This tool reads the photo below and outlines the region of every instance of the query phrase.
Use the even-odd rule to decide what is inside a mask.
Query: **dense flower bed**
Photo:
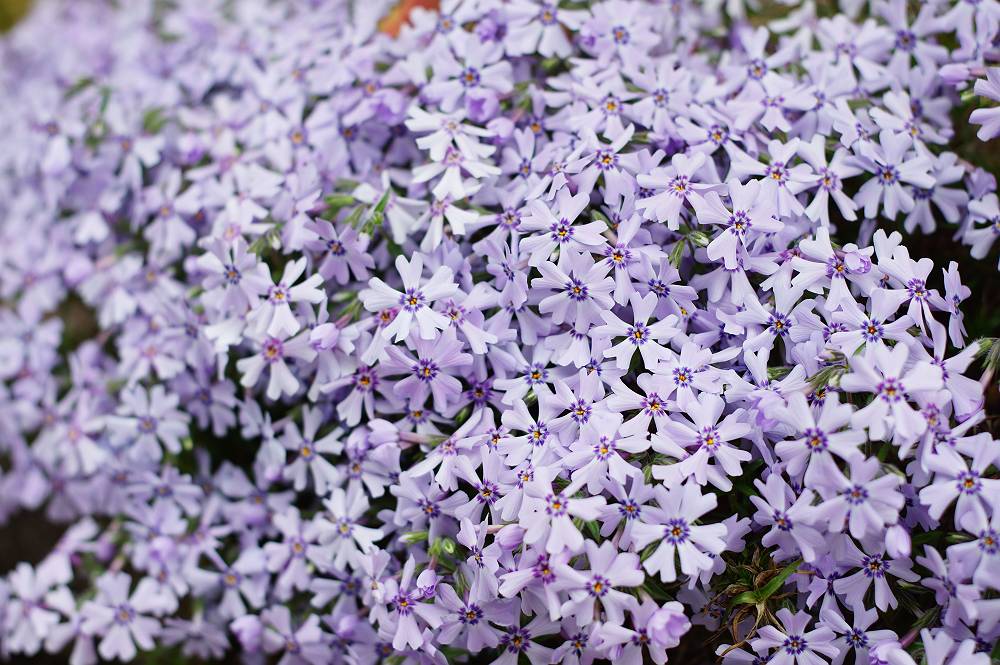
[[[987,258],[1000,231],[995,177],[952,151],[955,109],[979,99],[971,117],[984,141],[1000,133],[1000,81],[997,0],[789,2],[533,2],[445,1],[439,12],[417,7],[395,37],[377,29],[388,4],[303,0],[51,1],[0,43],[4,138],[0,174],[0,521],[34,509],[66,530],[51,552],[0,577],[0,657],[58,653],[74,665],[176,653],[188,659],[270,655],[284,665],[392,662],[660,663],[685,639],[685,662],[985,665],[1000,635],[1000,446],[985,426],[984,395],[1000,346],[966,337],[961,304],[970,294],[956,267],[907,250],[910,238],[949,225],[975,258]]]

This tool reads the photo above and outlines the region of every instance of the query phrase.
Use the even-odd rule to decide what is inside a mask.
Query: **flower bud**
[[[952,85],[967,81],[971,78],[971,72],[967,65],[959,63],[953,63],[942,66],[939,71],[939,75],[947,84]]]
[[[439,579],[437,573],[432,569],[428,568],[421,572],[416,581],[416,587],[419,594],[426,599],[434,597]]]
[[[887,640],[876,644],[869,650],[869,661],[871,665],[916,665],[911,656],[907,653],[899,642],[895,640]]]
[[[691,624],[684,612],[683,605],[676,601],[667,603],[650,617],[647,627],[647,633],[652,641],[659,646],[665,648],[671,648],[678,645],[682,636],[691,629]]]
[[[511,551],[520,546],[523,540],[524,532],[523,528],[515,524],[504,526],[496,535],[495,541],[504,551]]]
[[[898,524],[889,527],[886,532],[885,537],[885,543],[886,549],[889,555],[894,558],[908,557],[911,552],[911,540],[909,532],[902,526]]]

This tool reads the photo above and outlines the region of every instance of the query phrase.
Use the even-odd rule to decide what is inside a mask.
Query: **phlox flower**
[[[841,377],[839,386],[847,392],[872,392],[876,397],[866,406],[856,411],[852,417],[852,425],[856,427],[867,426],[870,437],[882,441],[890,432],[904,444],[903,455],[907,451],[910,443],[926,429],[926,422],[908,402],[916,396],[938,390],[943,386],[941,369],[929,363],[919,361],[908,370],[904,369],[911,355],[905,344],[898,344],[890,350],[886,347],[875,347],[868,356],[854,356],[850,358],[851,372]]]
[[[639,586],[644,578],[638,556],[632,553],[622,553],[610,542],[604,542],[600,546],[588,539],[584,544],[589,570],[579,570],[563,564],[555,564],[561,578],[557,585],[562,589],[569,591],[569,598],[561,609],[563,616],[576,618],[577,625],[581,627],[588,625],[598,603],[610,622],[618,624],[624,621],[626,611],[637,606],[635,599],[619,588]]]
[[[530,545],[543,545],[549,554],[557,554],[567,549],[571,552],[578,552],[583,548],[584,538],[573,523],[573,518],[589,521],[597,519],[601,508],[607,503],[602,496],[579,497],[566,495],[553,489],[550,483],[541,477],[537,477],[525,486],[525,500],[518,515],[518,522],[525,529],[524,542]]]
[[[317,354],[309,342],[308,335],[304,332],[289,339],[267,336],[263,336],[256,339],[259,350],[255,355],[237,361],[236,368],[242,375],[240,383],[245,387],[254,387],[265,368],[269,370],[269,377],[266,392],[267,399],[276,400],[285,394],[293,395],[300,389],[300,383],[288,366],[288,360],[312,361]]]
[[[395,266],[402,279],[402,291],[392,288],[377,276],[369,279],[369,287],[358,294],[367,310],[375,312],[389,308],[399,308],[394,319],[379,332],[385,340],[393,338],[397,343],[407,337],[415,322],[421,338],[427,340],[435,339],[436,330],[444,330],[450,325],[446,317],[432,309],[431,305],[436,301],[454,295],[458,287],[453,283],[453,269],[443,265],[437,268],[431,277],[425,282],[422,278],[424,263],[419,253],[408,260],[403,256],[396,257]]]
[[[731,210],[723,204],[718,193],[714,191],[709,192],[701,199],[692,199],[699,223],[724,226],[707,247],[707,256],[714,261],[722,261],[727,269],[736,268],[740,250],[745,250],[762,234],[772,233],[781,230],[783,224],[772,217],[775,211],[767,199],[760,196],[760,182],[752,180],[742,185],[738,180],[731,180],[726,184],[731,203]]]
[[[870,587],[874,585],[875,606],[882,611],[897,606],[898,602],[890,587],[888,579],[889,575],[911,582],[916,582],[921,578],[911,570],[910,559],[889,557],[882,548],[870,549],[871,554],[862,551],[849,540],[845,540],[845,551],[841,562],[850,566],[854,572],[843,576],[833,582],[833,590],[849,603],[859,603]]]
[[[84,618],[81,628],[90,634],[101,637],[97,650],[102,659],[128,661],[136,657],[138,650],[149,651],[155,647],[155,640],[161,629],[161,622],[153,617],[161,609],[159,596],[149,588],[155,585],[151,578],[142,578],[130,595],[131,577],[124,573],[109,573],[102,576],[98,582],[99,594],[94,600],[87,601],[81,609]]]
[[[788,554],[798,550],[806,562],[813,562],[826,549],[825,538],[816,527],[818,516],[816,508],[812,505],[814,494],[809,488],[796,495],[779,474],[771,474],[765,483],[757,479],[753,482],[762,496],[751,496],[750,500],[758,509],[754,517],[756,523],[772,527],[762,540],[764,546],[778,545],[781,553]]]
[[[793,614],[788,608],[781,608],[776,613],[781,628],[769,625],[758,629],[759,636],[751,641],[751,645],[757,653],[765,654],[770,649],[777,649],[767,662],[776,665],[812,665],[823,661],[820,655],[830,658],[836,657],[840,650],[833,642],[835,636],[832,630],[822,625],[809,631],[805,631],[812,618],[807,612],[801,611]]]
[[[654,543],[659,543],[654,551],[643,563],[643,568],[651,575],[659,573],[660,578],[667,583],[676,580],[675,553],[679,555],[681,572],[689,577],[712,567],[712,560],[709,555],[717,555],[723,552],[725,528],[722,524],[694,524],[697,520],[716,506],[716,494],[702,494],[697,483],[689,482],[669,489],[664,485],[657,485],[654,490],[658,507],[645,510],[643,518],[632,527],[632,543],[638,550]]]

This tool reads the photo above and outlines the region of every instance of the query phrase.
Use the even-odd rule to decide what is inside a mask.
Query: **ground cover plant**
[[[3,137],[0,174],[0,659],[65,662],[436,663],[642,663],[984,665],[1000,650],[1000,444],[995,437],[999,315],[995,136],[1000,134],[999,2],[992,0],[562,2],[450,0],[418,6],[312,0],[40,1],[0,42]]]

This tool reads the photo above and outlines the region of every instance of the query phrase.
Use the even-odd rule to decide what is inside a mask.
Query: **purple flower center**
[[[327,251],[332,255],[337,256],[342,256],[346,253],[346,249],[343,244],[339,239],[331,239],[326,242]]]
[[[718,450],[722,443],[722,441],[716,428],[712,426],[706,426],[701,429],[696,438],[696,442],[698,446],[704,448],[713,454]]]
[[[573,277],[565,284],[564,288],[565,292],[570,299],[577,302],[582,302],[589,299],[589,294],[588,287],[578,279]]]
[[[429,518],[435,518],[440,516],[440,510],[437,503],[424,498],[422,498],[416,503],[424,515]]]
[[[741,239],[745,237],[752,225],[748,211],[744,210],[736,210],[729,217],[727,223],[729,231]]]
[[[962,494],[971,495],[978,494],[982,488],[982,483],[980,479],[979,473],[973,470],[959,472],[955,480],[958,491]]]
[[[145,434],[151,434],[156,432],[157,426],[156,419],[150,416],[143,416],[138,419],[137,427],[140,433]]]
[[[231,285],[238,285],[241,280],[241,274],[234,264],[228,264],[224,266],[224,277],[227,283]]]
[[[751,79],[759,80],[768,72],[768,66],[761,58],[755,58],[748,63],[747,68],[747,74]]]
[[[473,67],[467,67],[460,73],[460,80],[462,85],[467,88],[479,86],[481,78],[478,70]]]
[[[525,381],[530,385],[537,385],[545,382],[548,376],[548,371],[540,363],[535,363],[528,367],[523,374]]]
[[[521,219],[520,213],[516,210],[510,209],[508,208],[501,213],[499,221],[500,225],[508,229],[515,229],[519,226]],[[512,275],[508,277],[512,278]]]
[[[472,605],[467,605],[463,611],[458,613],[458,618],[461,623],[468,625],[477,625],[484,615],[483,611],[477,604],[470,604]]]
[[[618,163],[618,155],[613,151],[606,149],[601,149],[596,153],[595,160],[598,169],[602,171],[606,171],[617,167]]]
[[[555,494],[550,494],[546,496],[546,513],[553,517],[566,515],[568,505],[568,501],[564,495],[560,493]]]
[[[874,555],[870,556],[866,555],[862,560],[861,564],[862,570],[866,577],[878,579],[883,578],[890,567],[890,562],[883,560],[882,555]]]
[[[979,535],[978,546],[980,550],[989,555],[996,555],[1000,549],[1000,536],[993,528],[991,528],[981,531]]]
[[[855,506],[861,505],[867,501],[869,494],[866,488],[860,485],[856,484],[851,487],[843,491],[844,498],[848,504]]]
[[[616,449],[614,441],[605,436],[601,436],[598,442],[593,447],[593,451],[596,459],[600,461],[605,461],[610,458]]]
[[[869,320],[862,324],[861,329],[862,336],[865,341],[871,343],[876,342],[882,339],[884,335],[884,328],[881,322],[874,320]]]
[[[800,635],[788,635],[781,646],[789,655],[798,655],[803,653],[808,648],[808,644],[804,637]]]
[[[789,532],[793,529],[793,523],[787,513],[779,510],[774,510],[773,519],[775,525],[780,531]]]
[[[901,29],[896,32],[895,46],[901,50],[909,52],[914,50],[917,42],[917,39],[915,35],[911,30]]]
[[[621,110],[621,103],[619,99],[613,95],[608,94],[604,99],[601,106],[603,113],[607,116],[618,116]]]
[[[861,629],[856,627],[850,630],[845,636],[845,640],[848,644],[848,648],[862,648],[868,645],[868,639],[865,632]]]
[[[547,426],[543,423],[537,423],[527,431],[527,436],[532,446],[539,447],[545,444],[548,434]]]
[[[499,499],[499,486],[491,481],[486,481],[480,485],[479,485],[476,496],[477,501],[482,504],[492,505]]]
[[[627,332],[629,341],[636,346],[640,346],[646,343],[649,337],[649,330],[647,326],[641,323],[637,323],[628,328]]]
[[[401,591],[392,599],[392,605],[395,611],[401,616],[407,616],[411,614],[416,600],[407,591]]]
[[[880,182],[885,186],[889,186],[898,182],[899,180],[899,174],[897,169],[892,165],[879,165],[876,170]]]
[[[655,293],[660,298],[667,297],[670,293],[670,288],[668,284],[658,279],[650,279],[647,284],[651,292]]]
[[[129,603],[121,603],[115,609],[115,622],[121,625],[129,625],[136,617],[136,612]]]
[[[876,391],[880,398],[889,403],[895,403],[901,401],[905,396],[905,391],[903,385],[898,379],[891,377],[887,377],[876,386]]]
[[[583,424],[589,421],[593,410],[592,406],[583,399],[580,399],[569,406],[570,416],[573,421],[579,424]]]
[[[268,363],[275,363],[281,361],[284,356],[283,342],[277,338],[271,337],[264,342],[262,348],[262,354]]]
[[[553,5],[547,3],[542,5],[539,11],[538,16],[539,21],[545,26],[551,26],[556,24],[557,20],[557,8]]]
[[[550,226],[550,234],[552,239],[557,243],[564,244],[568,242],[572,239],[574,231],[573,227],[565,218]]]
[[[627,520],[634,520],[639,518],[641,514],[641,507],[633,498],[627,498],[619,504],[619,511],[622,517]]]
[[[400,296],[399,303],[405,310],[412,313],[417,311],[426,305],[426,299],[420,290],[411,288]]]
[[[770,316],[768,323],[768,327],[775,336],[780,337],[785,337],[788,333],[793,324],[789,316],[776,312]]]
[[[624,245],[619,244],[614,247],[605,249],[605,255],[608,262],[611,266],[617,269],[623,269],[633,262],[631,251]]]
[[[594,597],[602,597],[606,595],[611,586],[610,582],[607,579],[600,575],[595,575],[587,582],[587,590],[590,595]]]
[[[279,284],[269,288],[268,299],[271,303],[276,305],[283,304],[287,304],[288,300],[288,294],[287,287],[283,284]]]
[[[508,633],[503,636],[500,641],[500,645],[510,653],[518,654],[526,650],[530,644],[530,634],[525,628],[510,628]]]
[[[819,170],[820,180],[820,186],[826,191],[831,192],[840,189],[840,180],[839,176],[828,168],[825,167]]]
[[[420,359],[414,367],[413,371],[416,376],[421,382],[430,383],[436,378],[440,370],[434,361],[427,359]]]
[[[915,299],[919,301],[923,301],[926,300],[928,295],[925,283],[923,280],[916,278],[909,280],[906,285],[907,291],[911,299]]]
[[[708,140],[717,145],[723,144],[728,138],[728,130],[720,125],[714,123],[708,130]]]
[[[668,520],[664,527],[664,538],[669,544],[676,545],[682,544],[686,542],[690,534],[690,528],[687,522],[682,518],[673,518]]]
[[[241,575],[237,572],[231,569],[227,569],[222,576],[222,584],[228,588],[236,588],[239,584],[241,580]]]
[[[828,441],[827,437],[823,431],[817,428],[809,428],[804,431],[803,441],[811,453],[815,453],[822,452],[828,449]]]
[[[780,184],[783,185],[788,178],[789,173],[784,162],[776,161],[769,165],[766,171],[766,177],[768,177]]]

